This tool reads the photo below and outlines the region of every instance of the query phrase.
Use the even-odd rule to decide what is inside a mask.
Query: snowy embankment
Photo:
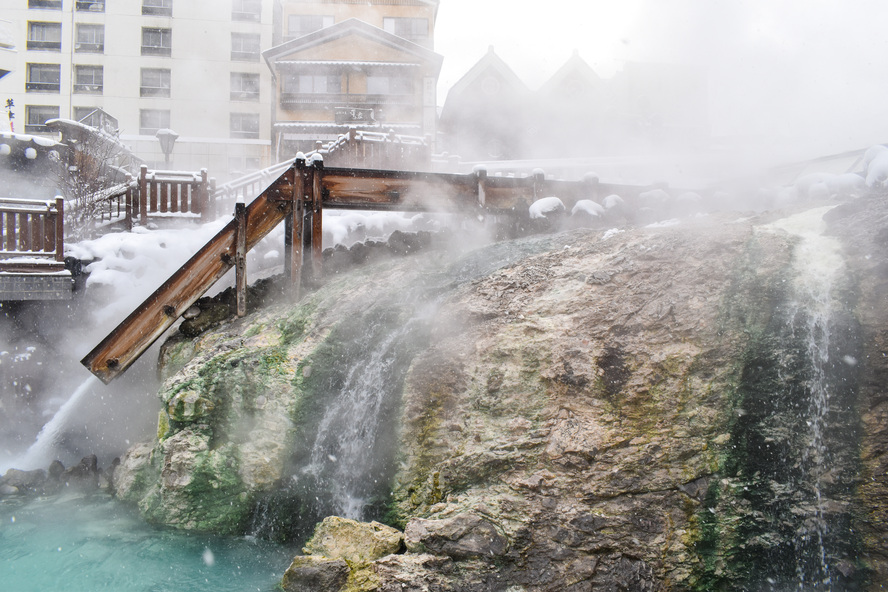
[[[85,285],[99,306],[93,312],[95,322],[110,328],[120,321],[167,279],[230,221],[232,216],[225,216],[207,224],[190,224],[162,229],[151,223],[148,227],[135,227],[132,232],[109,233],[98,238],[68,245],[67,254],[87,263],[86,271],[90,274]],[[333,212],[324,213],[324,248],[342,244],[346,245],[365,240],[383,240],[396,230],[426,230],[439,228],[439,220],[428,215],[416,214],[353,212]],[[283,265],[284,226],[280,225],[248,254],[247,267],[251,282],[258,275]],[[224,289],[234,280],[217,283],[216,291]]]

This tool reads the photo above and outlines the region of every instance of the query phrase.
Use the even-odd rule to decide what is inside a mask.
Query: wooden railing
[[[288,163],[278,176],[250,204],[237,203],[234,218],[182,266],[81,361],[88,369],[106,383],[123,372],[201,296],[233,266],[236,272],[237,315],[243,315],[246,309],[246,253],[281,222],[285,222],[284,243],[284,268],[297,298],[304,265],[311,276],[320,277],[322,270],[323,210],[327,208],[402,211],[459,212],[472,217],[482,214],[509,216],[528,216],[528,206],[541,197],[558,195],[569,210],[580,199],[600,199],[618,186],[598,184],[597,179],[575,182],[547,180],[541,172],[525,178],[489,177],[483,169],[471,174],[457,174],[325,167],[323,160],[300,158]],[[650,187],[619,186],[621,194],[631,199]]]
[[[36,270],[44,271],[64,268],[64,200],[60,196],[52,200],[43,201],[8,198],[0,198],[0,271],[29,271]]]
[[[198,218],[205,221],[215,217],[215,211],[210,205],[210,191],[207,170],[203,169],[198,173],[174,171],[148,171],[147,166],[142,164],[138,187],[138,205],[133,204],[141,224],[146,224],[149,216],[158,217],[170,216]]]
[[[97,212],[98,218],[96,226],[105,226],[113,224],[122,223],[126,230],[131,230],[133,226],[133,218],[139,216],[138,183],[134,180],[108,188],[98,200],[100,206]]]
[[[397,134],[393,131],[386,133],[351,129],[347,134],[341,135],[338,139],[325,145],[319,145],[315,151],[322,155],[327,166],[373,169],[427,170],[432,159],[431,148],[426,138]]]

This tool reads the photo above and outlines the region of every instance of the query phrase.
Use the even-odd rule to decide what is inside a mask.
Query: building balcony
[[[55,83],[49,82],[26,82],[26,92],[53,93],[57,94],[60,93],[60,83],[56,82]]]
[[[396,105],[411,106],[417,102],[413,94],[406,95],[358,94],[332,93],[281,93],[281,107],[290,109],[299,108],[346,107],[367,108]]]
[[[79,94],[102,94],[103,90],[103,85],[99,84],[73,84],[73,92]]]
[[[89,0],[85,1],[77,0],[75,6],[77,11],[104,12],[105,10],[105,0]]]
[[[62,0],[28,0],[28,8],[48,9],[57,10],[62,10]]]
[[[26,49],[30,50],[57,51],[57,52],[61,51],[61,41],[40,41],[28,40],[26,45]]]
[[[75,43],[75,52],[82,53],[104,53],[104,44],[90,43]]]

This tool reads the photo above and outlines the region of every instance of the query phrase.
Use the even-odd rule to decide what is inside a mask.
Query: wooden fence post
[[[545,172],[541,169],[535,169],[533,172],[532,180],[533,186],[533,200],[535,201],[544,197],[545,179]]]
[[[206,168],[201,169],[201,180],[200,189],[199,211],[194,213],[200,213],[202,222],[207,222],[214,218],[215,218],[215,210],[211,211],[210,195],[208,177],[208,172]]]
[[[56,239],[55,243],[56,251],[56,261],[60,262],[64,261],[64,199],[61,197],[56,197],[55,201],[56,209],[56,218],[55,222],[56,230]]]
[[[305,182],[305,161],[302,157],[295,161],[291,169],[293,176],[293,191],[291,197],[291,211],[285,220],[285,268],[289,280],[291,293],[295,300],[300,299],[301,285],[301,279],[303,260],[303,237]]]
[[[487,170],[483,168],[479,168],[475,171],[475,175],[477,184],[477,199],[478,205],[482,208],[486,205],[486,192]]]
[[[311,195],[312,201],[312,269],[313,277],[317,280],[320,278],[323,271],[323,252],[322,241],[323,237],[322,218],[322,180],[324,164],[322,159],[313,160],[314,173],[312,177],[312,191]]]
[[[236,224],[235,235],[235,263],[236,285],[236,313],[238,317],[243,317],[246,313],[246,296],[247,288],[246,265],[246,233],[246,204],[240,201],[235,204],[235,210],[234,215]]]
[[[125,227],[127,231],[131,231],[133,227],[133,188],[131,178],[129,179],[125,195]]]
[[[148,203],[147,165],[142,164],[140,168],[139,195],[139,201],[140,223],[143,226],[147,225]]]

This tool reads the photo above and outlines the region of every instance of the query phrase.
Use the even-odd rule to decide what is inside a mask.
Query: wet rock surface
[[[25,471],[11,468],[0,479],[0,498],[8,496],[21,497],[30,497],[54,495],[70,490],[87,493],[100,491],[109,493],[113,489],[116,470],[121,461],[116,457],[107,468],[100,468],[95,454],[83,458],[80,463],[67,468],[58,460],[52,462],[46,470],[40,469]]]
[[[326,369],[341,352],[327,339],[397,288],[420,280],[436,298],[427,344],[410,361],[393,426],[392,484],[377,517],[405,532],[407,551],[366,560],[354,571],[324,545],[296,564],[287,586],[299,581],[346,590],[680,590],[743,589],[796,569],[768,564],[769,553],[785,553],[805,522],[755,500],[747,485],[771,487],[765,498],[793,500],[779,479],[768,482],[755,472],[772,451],[791,447],[798,410],[749,406],[769,401],[755,394],[776,367],[761,356],[784,315],[796,238],[760,228],[779,216],[724,215],[686,220],[674,226],[603,231],[577,230],[497,245],[449,264],[430,252],[412,260],[387,260],[339,275],[295,306],[279,304],[165,348],[158,441],[133,450],[121,463],[117,494],[138,503],[150,521],[187,528],[243,533],[279,502],[294,517],[301,511],[284,492],[321,381],[340,380]],[[860,410],[861,431],[846,431],[840,460],[860,443],[860,469],[851,461],[829,476],[827,514],[838,520],[835,533],[852,532],[853,554],[833,557],[835,585],[851,591],[884,579],[886,551],[885,410],[886,293],[885,200],[883,195],[848,211],[833,210],[832,229],[842,239],[853,278],[844,293],[862,334],[855,372],[840,407]],[[757,523],[771,524],[774,530],[749,530]]]

